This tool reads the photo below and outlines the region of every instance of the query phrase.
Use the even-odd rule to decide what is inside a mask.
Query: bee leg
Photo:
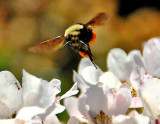
[[[68,41],[59,49],[61,50],[68,44],[72,41]]]
[[[88,51],[87,51],[90,59],[93,64],[97,70],[97,67],[95,63],[93,61],[93,56],[89,47],[88,46]]]
[[[97,70],[97,67],[93,61],[93,57],[94,57],[91,52],[89,45],[81,41],[80,42],[80,47],[82,45],[86,46],[87,49],[86,52],[83,53],[86,53],[89,57],[89,58]],[[81,51],[81,50],[80,49],[80,51]]]

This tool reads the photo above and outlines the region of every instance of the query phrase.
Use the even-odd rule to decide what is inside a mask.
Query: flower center
[[[129,85],[131,88],[132,86],[131,95],[132,93],[132,97],[138,97],[138,94],[136,90],[132,85],[130,82],[123,80],[121,80],[122,85],[124,83],[125,83]]]
[[[106,115],[105,114],[103,111],[100,111],[100,112],[94,119],[95,124],[111,124],[112,122],[112,118]]]
[[[131,91],[132,97],[138,97],[138,95],[136,90],[133,86]]]

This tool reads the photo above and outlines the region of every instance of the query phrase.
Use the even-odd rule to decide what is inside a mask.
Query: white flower
[[[109,71],[113,72],[119,79],[120,80],[129,81],[130,77],[130,75],[134,66],[136,65],[134,59],[135,54],[138,54],[140,57],[141,55],[140,51],[136,50],[131,51],[128,55],[127,57],[127,55],[122,49],[116,48],[114,49],[112,49],[109,53],[107,59],[107,64]]]
[[[125,113],[128,109],[131,103],[131,95],[130,90],[127,84],[123,84],[117,92],[114,92],[112,89],[108,88],[107,88],[105,92],[102,88],[97,86],[98,85],[93,85],[89,88],[82,94],[81,95],[79,99],[77,98],[67,98],[64,103],[68,112],[69,112],[70,116],[74,116],[78,119],[83,122],[94,123],[99,123],[99,121],[110,122],[112,121],[112,116],[114,115],[116,116],[120,114],[125,114]],[[70,104],[72,100],[72,104],[70,106],[69,102]],[[103,120],[100,119],[104,118],[103,119]]]
[[[81,61],[79,65],[78,72],[78,73],[75,71],[73,71],[73,81],[78,83],[78,87],[82,90],[82,92],[84,91],[92,85],[103,85],[103,87],[107,87],[116,89],[120,89],[119,88],[121,85],[122,84],[116,76],[111,72],[102,72],[98,67],[97,65],[97,70],[90,61],[90,60],[86,58],[82,58],[84,59],[81,59]]]
[[[103,74],[102,70],[97,66],[97,70],[95,67],[88,58],[85,58],[81,59],[81,61],[79,65],[78,71],[78,75],[77,72],[73,71],[73,78],[74,82],[78,82],[78,86],[81,90],[85,90],[87,88],[91,85],[93,85],[97,84],[97,83],[99,76]]]
[[[53,79],[49,82],[40,78],[38,78],[28,73],[24,70],[23,69],[22,89],[19,83],[13,75],[13,74],[7,71],[4,71],[0,72],[0,89],[1,87],[0,94],[0,118],[2,118],[5,120],[0,120],[1,124],[3,122],[5,123],[16,122],[19,120],[23,122],[30,123],[37,121],[38,124],[42,122],[43,121],[47,124],[55,122],[59,122],[56,116],[56,114],[61,112],[65,110],[64,106],[60,105],[59,102],[62,99],[69,97],[78,93],[77,87],[77,83],[75,83],[71,89],[63,95],[60,97],[55,98],[57,94],[60,93],[61,89],[61,87],[60,89],[61,84],[60,80],[56,79]],[[15,119],[6,119],[9,118],[14,118],[15,116]],[[38,118],[32,118],[36,116],[38,116]]]
[[[160,113],[159,111],[160,101],[160,93],[159,91],[160,87],[160,83],[159,79],[151,77],[150,75],[142,75],[141,71],[138,69],[142,69],[137,66],[133,69],[133,71],[131,75],[131,79],[130,79],[132,84],[134,87],[138,92],[138,93],[142,100],[144,108],[144,114],[148,115],[150,117],[154,120],[157,119]]]
[[[24,106],[38,106],[44,108],[46,108],[51,105],[54,101],[56,96],[61,90],[60,88],[61,84],[60,80],[56,79],[53,79],[49,82],[40,78],[38,78],[28,73],[24,70],[23,70],[22,87],[22,94],[23,102]]]
[[[53,103],[50,107],[46,109],[35,106],[29,107],[23,107],[18,113],[15,119],[6,119],[0,120],[0,123],[3,124],[25,124],[23,123],[28,124],[60,124],[59,120],[58,119],[55,114],[62,112],[65,109],[64,106],[63,106],[56,104]]]
[[[143,52],[143,57],[138,55],[135,56],[135,60],[136,64],[146,72],[151,75],[160,78],[160,53],[159,55],[160,51],[160,38],[154,38],[150,39],[146,44],[145,42]]]

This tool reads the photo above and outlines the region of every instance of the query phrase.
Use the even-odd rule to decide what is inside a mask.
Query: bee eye
[[[71,36],[73,35],[69,35],[69,38],[73,37]]]

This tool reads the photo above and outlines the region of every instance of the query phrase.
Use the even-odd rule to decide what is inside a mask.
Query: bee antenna
[[[69,43],[72,41],[69,41],[65,43],[60,49],[61,50]]]

